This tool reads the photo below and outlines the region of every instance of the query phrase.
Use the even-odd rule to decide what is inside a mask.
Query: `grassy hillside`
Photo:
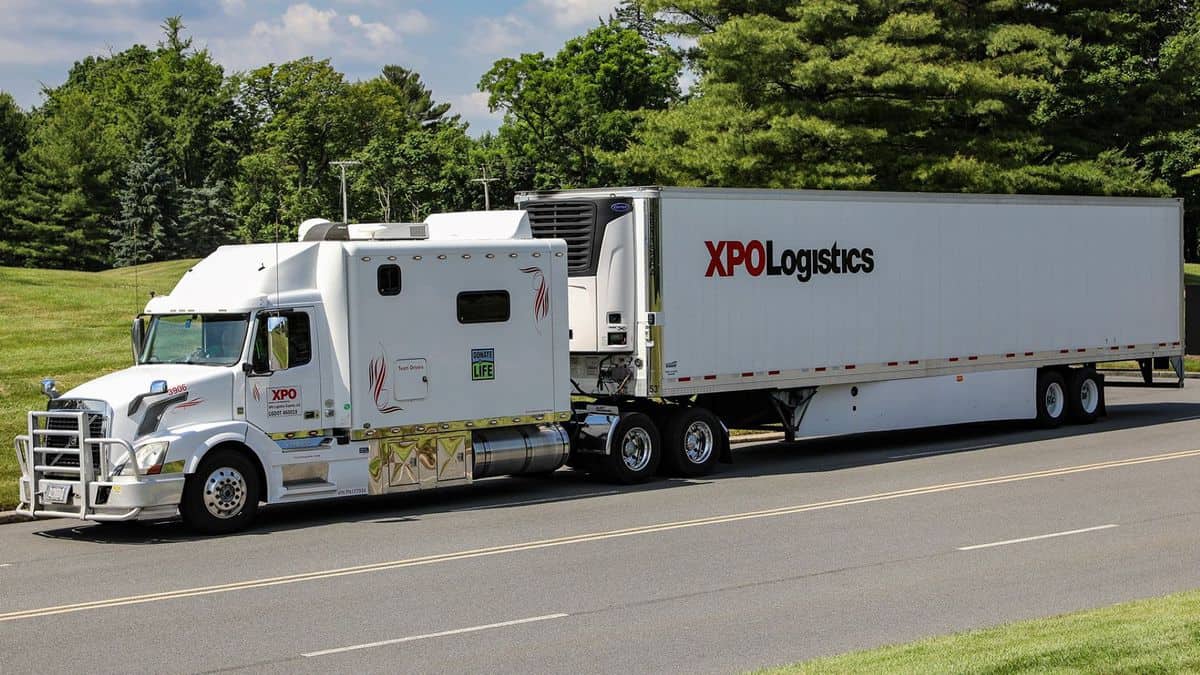
[[[143,309],[151,291],[167,293],[195,260],[180,260],[95,273],[0,267],[0,378],[0,506],[0,510],[11,509],[16,504],[18,467],[11,444],[13,436],[25,431],[26,411],[46,407],[38,385],[43,377],[55,377],[63,391],[106,372],[130,365],[129,329],[131,318]]]

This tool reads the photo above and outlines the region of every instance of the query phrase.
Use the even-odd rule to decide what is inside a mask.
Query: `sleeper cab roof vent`
[[[424,223],[379,223],[351,224],[335,223],[321,219],[311,219],[302,223],[299,229],[299,241],[305,242],[318,241],[385,240],[423,240],[429,237],[428,226]]]

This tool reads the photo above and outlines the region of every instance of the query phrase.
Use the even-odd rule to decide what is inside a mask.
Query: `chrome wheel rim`
[[[231,518],[239,514],[246,502],[248,486],[246,481],[240,472],[229,467],[221,467],[209,474],[204,486],[204,504],[209,513],[216,518],[223,519]]]
[[[650,435],[646,430],[640,427],[636,427],[626,432],[621,445],[622,460],[627,469],[633,472],[639,472],[645,469],[651,461],[652,447]]]
[[[695,421],[687,427],[683,441],[684,454],[688,461],[694,464],[703,464],[709,460],[715,448],[714,434],[710,426],[702,421]]]
[[[1044,397],[1044,410],[1051,419],[1060,417],[1064,409],[1065,404],[1062,385],[1057,382],[1051,382],[1047,388]]]
[[[1095,380],[1086,377],[1081,384],[1080,389],[1080,405],[1083,411],[1089,415],[1093,413],[1097,410],[1099,402],[1099,388]]]

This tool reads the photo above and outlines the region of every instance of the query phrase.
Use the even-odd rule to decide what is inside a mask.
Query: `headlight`
[[[134,453],[139,471],[143,474],[150,475],[159,474],[163,468],[162,463],[169,447],[169,441],[155,441],[136,447]],[[125,461],[114,467],[113,475],[123,475],[127,467],[128,457]]]

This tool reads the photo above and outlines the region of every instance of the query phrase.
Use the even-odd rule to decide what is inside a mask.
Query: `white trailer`
[[[741,428],[781,422],[789,437],[865,432],[1001,419],[1039,419],[1045,425],[1090,421],[1103,410],[1103,381],[1093,366],[1106,361],[1172,359],[1182,384],[1182,200],[1150,199],[666,188],[648,187],[523,193],[516,200],[530,215],[534,236],[562,238],[568,243],[571,373],[577,391],[647,412],[663,436],[663,457],[676,470],[695,475],[710,470],[711,452],[686,453],[687,429],[721,421]]]
[[[1182,357],[1182,205],[1176,200],[1112,199],[631,188],[523,194],[517,211],[437,215],[420,224],[351,225],[306,221],[297,243],[223,247],[190,270],[169,295],[154,298],[133,325],[134,366],[60,393],[47,380],[48,410],[28,413],[28,432],[15,440],[22,470],[19,511],[33,516],[112,521],[181,515],[191,525],[208,532],[236,530],[251,522],[259,505],[426,489],[501,475],[552,472],[565,463],[624,482],[643,481],[661,470],[695,477],[730,459],[727,428],[781,425],[790,438],[999,419],[1035,419],[1043,425],[1090,421],[1103,412],[1103,380],[1093,366],[1104,361]]]

